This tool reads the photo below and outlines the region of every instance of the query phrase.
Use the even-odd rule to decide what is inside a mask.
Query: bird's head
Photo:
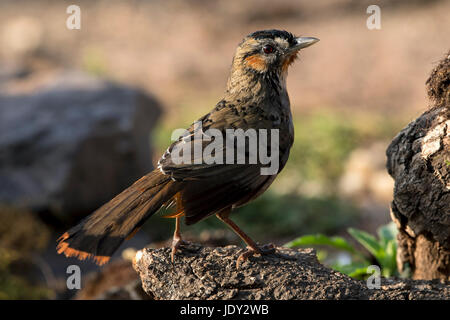
[[[233,60],[231,75],[228,86],[229,91],[234,84],[243,83],[238,78],[245,78],[249,75],[261,76],[261,78],[268,78],[272,77],[285,78],[288,68],[294,61],[297,57],[299,51],[319,41],[319,39],[311,37],[296,37],[290,32],[279,30],[263,30],[254,32],[245,37],[236,50]]]
[[[264,30],[249,34],[239,45],[236,51],[233,61],[233,68],[239,68],[241,72],[248,71],[261,74],[271,72],[281,75],[287,72],[288,68],[294,61],[297,57],[299,51],[319,41],[319,39],[311,37],[296,37],[292,34],[286,31],[274,30]]]

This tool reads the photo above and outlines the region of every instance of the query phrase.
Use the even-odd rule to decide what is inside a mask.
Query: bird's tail
[[[97,264],[101,265],[106,263],[124,240],[132,236],[144,222],[164,204],[174,197],[178,190],[177,184],[157,170],[155,170],[140,179],[128,188],[84,219],[77,225],[66,232],[58,239],[57,250],[59,254],[63,253],[68,257],[76,257],[81,260],[88,258],[92,258]]]

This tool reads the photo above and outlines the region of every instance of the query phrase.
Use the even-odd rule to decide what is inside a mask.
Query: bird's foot
[[[174,236],[172,243],[171,260],[172,264],[174,262],[174,258],[176,253],[181,246],[190,244],[189,242],[184,240],[179,236]]]
[[[247,250],[239,256],[236,262],[236,268],[239,268],[241,262],[242,262],[249,259],[248,258],[253,256],[256,254],[258,254],[262,256],[264,255],[268,255],[272,254],[276,252],[276,247],[272,244],[267,244],[259,247],[247,247]]]

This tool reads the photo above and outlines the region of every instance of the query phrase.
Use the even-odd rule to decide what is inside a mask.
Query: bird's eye
[[[265,45],[263,48],[264,53],[269,54],[274,52],[275,50],[273,46],[269,45]]]

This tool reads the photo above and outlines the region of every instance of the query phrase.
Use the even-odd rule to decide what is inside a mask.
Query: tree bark
[[[171,248],[152,249],[148,248],[138,251],[132,265],[140,276],[144,291],[154,299],[249,299],[253,300],[266,299],[369,299],[373,300],[394,299],[408,300],[417,299],[450,299],[450,283],[442,281],[405,280],[393,279],[381,279],[379,288],[370,289],[365,281],[356,280],[319,264],[314,249],[297,249],[277,248],[277,253],[263,257],[259,256],[251,257],[237,268],[236,261],[242,252],[240,248],[233,246],[211,248],[192,244],[182,247],[175,257],[174,263],[171,262]],[[376,281],[370,282],[376,285]]]
[[[450,279],[450,92],[449,88],[450,80],[450,52],[433,71],[427,82],[429,96],[432,103],[429,109],[400,132],[391,143],[387,150],[387,167],[389,174],[395,179],[394,198],[391,204],[391,216],[399,228],[398,240],[397,263],[400,271],[410,270],[414,279]]]

